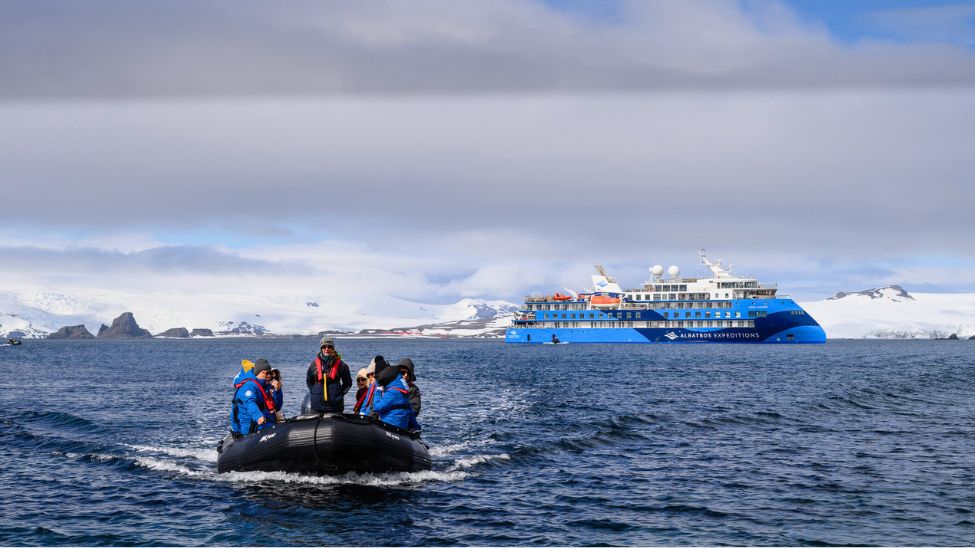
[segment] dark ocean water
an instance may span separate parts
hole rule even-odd
[[[215,473],[216,443],[225,434],[231,381],[242,358],[267,357],[286,377],[286,411],[294,414],[304,393],[303,376],[316,341],[157,341],[127,342],[26,341],[23,346],[0,348],[0,372],[8,385],[0,393],[0,468],[3,482],[0,545],[209,544],[277,545],[746,544],[876,544],[975,545],[975,341],[840,341],[821,346],[685,346],[621,345],[507,346],[497,341],[338,341],[345,358],[360,368],[375,354],[413,357],[424,396],[422,422],[435,459],[433,472],[328,478],[276,473]]]

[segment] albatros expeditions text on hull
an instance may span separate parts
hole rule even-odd
[[[777,289],[774,284],[761,284],[754,278],[736,276],[719,261],[711,263],[701,249],[702,264],[713,274],[707,278],[683,278],[676,266],[670,266],[665,279],[663,266],[657,264],[650,269],[651,277],[640,289],[623,289],[600,266],[596,266],[598,274],[592,276],[593,288],[585,293],[568,292],[541,297],[529,296],[505,335],[507,343],[709,343],[740,343],[823,344],[826,338],[823,328],[792,299],[776,295]]]

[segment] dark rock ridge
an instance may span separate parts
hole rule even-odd
[[[82,325],[68,326],[61,327],[57,332],[48,334],[47,339],[93,339],[96,337],[91,334],[83,324]]]
[[[189,335],[192,337],[212,337],[215,335],[211,329],[201,328],[194,328]]]
[[[329,335],[354,335],[360,333],[360,331],[353,330],[331,329],[329,330],[320,331],[316,334],[318,338]]]
[[[143,329],[139,326],[131,312],[125,312],[112,321],[112,326],[108,327],[103,324],[99,330],[96,338],[113,339],[138,338],[151,338],[152,336],[147,330]]]
[[[162,333],[157,334],[156,337],[184,338],[190,337],[190,332],[184,327],[178,327],[169,329]]]
[[[837,300],[848,296],[859,295],[869,296],[872,299],[880,299],[885,297],[883,290],[888,289],[892,290],[895,292],[892,296],[911,300],[915,300],[908,292],[898,285],[884,286],[886,287],[872,289],[856,292],[839,292],[827,300]]]

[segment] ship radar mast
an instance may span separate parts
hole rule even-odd
[[[711,262],[706,255],[706,250],[702,248],[703,249],[699,249],[699,254],[704,265],[713,273],[716,278],[732,278],[731,271],[732,266],[730,264],[728,268],[722,267],[722,259],[718,259],[717,262]]]

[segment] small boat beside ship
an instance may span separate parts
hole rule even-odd
[[[827,339],[823,328],[791,298],[779,295],[774,284],[759,283],[757,278],[733,275],[730,268],[709,260],[704,251],[700,250],[701,262],[712,274],[704,278],[682,277],[678,266],[672,266],[665,272],[661,264],[650,268],[651,278],[637,288],[624,289],[597,264],[591,290],[573,294],[569,300],[562,293],[546,296],[528,296],[506,333],[506,342],[514,344],[544,344],[556,340],[575,343],[733,343],[822,344]]]

